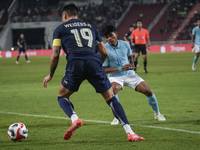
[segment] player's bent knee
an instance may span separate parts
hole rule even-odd
[[[114,98],[114,94],[112,86],[109,90],[103,93],[100,94],[104,97],[105,101],[107,101],[111,99],[113,96]]]
[[[120,90],[122,89],[122,86],[117,83],[113,82],[112,85],[114,95],[116,95],[119,91]]]
[[[119,90],[115,88],[113,90],[114,95],[116,95],[117,94]]]
[[[115,86],[117,87],[113,87],[114,96],[115,95],[119,92],[119,89],[120,91],[119,86]]]
[[[152,96],[153,94],[151,90],[151,88],[150,90],[149,88],[145,90],[145,95],[148,96]]]
[[[73,91],[69,91],[69,90],[62,86],[62,83],[59,88],[58,95],[59,97],[63,97],[68,98],[74,93]]]

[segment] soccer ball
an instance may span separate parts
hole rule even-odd
[[[8,129],[8,132],[7,133],[9,138],[14,141],[16,142],[19,141],[19,142],[25,140],[27,138],[28,134],[28,130],[24,124],[20,122],[16,122],[16,123],[11,124]]]

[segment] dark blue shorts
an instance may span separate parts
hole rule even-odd
[[[26,52],[25,48],[21,47],[23,48],[19,48],[19,55],[21,52],[25,53]]]
[[[62,85],[66,88],[71,91],[78,91],[80,84],[86,79],[88,80],[91,85],[95,88],[97,93],[103,93],[109,90],[111,87],[112,86],[110,82],[105,73],[105,71],[102,67],[102,64],[99,62],[95,60],[82,60],[77,59],[71,61],[67,64],[66,71],[65,75],[62,80]]]

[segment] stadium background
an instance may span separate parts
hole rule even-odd
[[[22,0],[0,0],[0,57],[11,57],[16,56],[16,52],[9,51],[13,46],[16,51],[18,47],[16,43],[20,33],[24,32],[28,50],[28,56],[50,55],[49,51],[43,51],[52,48],[52,37],[55,27],[61,24],[61,17],[60,11],[65,4],[72,2],[79,6],[80,12],[80,19],[87,21],[96,27],[100,31],[105,26],[110,24],[116,26],[119,34],[119,39],[123,39],[124,35],[128,30],[129,25],[135,25],[136,19],[143,19],[145,29],[146,27],[150,34],[151,43],[152,47],[150,52],[178,52],[193,51],[190,47],[191,32],[193,27],[196,25],[196,21],[200,16],[200,4],[198,0],[120,0],[86,0],[82,1],[76,0],[72,1],[62,0],[28,0],[30,1]],[[43,50],[41,51],[35,51],[37,50]]]
[[[162,0],[143,0],[142,4],[140,0],[124,1],[98,0],[94,1],[90,0],[72,1],[50,0],[0,0],[0,57],[12,57],[10,58],[0,58],[0,150],[8,150],[12,149],[21,150],[61,150],[65,149],[76,150],[121,150],[128,149],[151,150],[200,150],[200,109],[199,80],[200,70],[198,61],[196,71],[192,71],[192,67],[193,58],[195,54],[191,48],[190,39],[192,27],[196,26],[196,21],[199,17],[199,1],[193,0],[166,1]],[[127,88],[119,93],[120,102],[124,108],[132,128],[137,133],[146,138],[146,141],[129,143],[126,136],[121,125],[115,126],[109,125],[113,118],[112,113],[100,94],[96,94],[94,88],[85,80],[81,86],[79,92],[74,94],[71,99],[80,118],[84,120],[84,126],[77,131],[72,139],[65,141],[62,137],[67,128],[71,125],[71,121],[60,108],[57,101],[57,94],[60,82],[65,71],[66,61],[65,56],[60,57],[59,64],[53,79],[48,85],[48,89],[42,86],[43,77],[49,73],[49,63],[52,52],[51,48],[52,42],[52,34],[55,27],[61,23],[60,12],[62,6],[72,2],[79,5],[81,18],[93,24],[100,31],[102,27],[108,24],[116,25],[119,32],[119,38],[123,39],[124,34],[128,31],[128,26],[131,24],[135,25],[136,19],[142,19],[144,22],[144,27],[150,31],[151,41],[151,49],[148,55],[148,75],[143,72],[142,56],[139,59],[138,75],[142,77],[148,84],[156,95],[159,105],[161,113],[166,117],[167,121],[163,122],[159,122],[154,119],[153,113],[144,95]],[[10,124],[18,121],[23,122],[27,127],[29,131],[28,138],[23,142],[19,143],[15,143],[10,140],[7,135],[7,131]],[[39,57],[29,57],[31,63],[27,63],[23,57],[19,60],[19,65],[15,64],[17,52],[16,40],[21,32],[23,32],[28,45],[27,55]],[[11,47],[14,47],[15,51],[10,51]]]

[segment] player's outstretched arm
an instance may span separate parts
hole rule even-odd
[[[54,46],[53,49],[53,53],[51,57],[50,68],[50,74],[44,78],[43,83],[44,87],[47,87],[47,83],[51,80],[57,67],[59,59],[60,51],[61,47],[57,46]]]
[[[108,51],[105,46],[103,42],[100,42],[96,47],[97,49],[101,54],[102,63],[104,63],[108,56]]]

